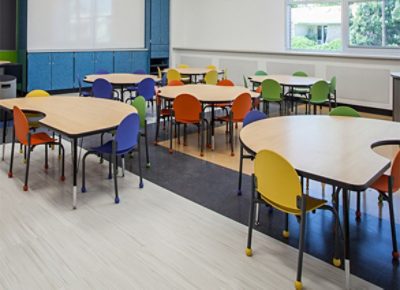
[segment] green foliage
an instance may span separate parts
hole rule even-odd
[[[342,42],[340,39],[336,39],[331,41],[324,44],[318,45],[317,42],[307,38],[308,37],[302,37],[296,36],[298,37],[293,37],[291,43],[291,48],[293,49],[308,50],[316,50],[335,51],[340,50],[342,47]]]

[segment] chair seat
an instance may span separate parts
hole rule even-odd
[[[386,193],[389,191],[389,187],[388,180],[389,176],[387,175],[383,175],[379,177],[370,187],[380,192],[382,192]],[[393,188],[393,192],[399,191],[398,190],[398,188]]]
[[[41,133],[36,133],[31,135],[31,146],[39,145],[56,142],[56,140],[52,138],[47,134],[43,132],[39,132]],[[23,143],[23,145],[28,145],[27,143]]]
[[[128,91],[137,91],[138,87],[136,86],[130,86],[125,89]]]
[[[305,94],[309,93],[309,89],[307,88],[294,88],[293,91],[295,93],[301,94]]]
[[[91,96],[91,92],[87,91],[82,91],[81,94],[81,96],[86,97],[90,97]]]
[[[304,195],[306,198],[306,212],[308,212],[319,208],[326,204],[327,202],[326,200],[318,199],[308,195]],[[291,214],[297,215],[301,215],[301,209],[295,210],[297,211],[292,211],[292,210],[281,206],[273,202],[261,195],[261,198],[267,203],[281,211]]]
[[[225,103],[215,104],[215,107],[223,108],[226,107],[231,106],[231,104],[232,103],[229,102]]]
[[[177,124],[178,123],[187,124],[198,124],[202,121],[198,120],[190,120],[180,119],[176,119]]]
[[[111,154],[112,154],[112,145],[113,141],[108,141],[108,142],[100,146],[91,148],[91,151],[94,151],[98,153]],[[122,150],[118,150],[116,155],[120,155],[128,153],[134,149],[134,147],[130,147]]]
[[[229,116],[220,116],[222,117],[217,117],[216,120],[219,121],[229,122],[230,120]],[[243,119],[237,119],[233,118],[232,121],[236,123],[237,122],[243,122]]]
[[[322,100],[314,100],[310,99],[310,103],[313,104],[319,104],[317,105],[321,104],[324,104],[329,101],[328,99]]]
[[[165,109],[161,109],[160,114],[162,116],[170,116],[172,111],[172,110],[168,108],[163,108]]]
[[[263,101],[272,102],[280,102],[284,100],[282,99],[277,99],[267,98],[263,98]]]

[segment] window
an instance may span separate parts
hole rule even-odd
[[[395,48],[400,49],[400,0],[287,0],[288,6],[288,48],[293,50],[344,51],[354,48]]]
[[[289,0],[290,20],[290,48],[297,50],[309,50],[332,51],[337,51],[342,49],[342,20],[341,1],[321,1],[293,0]]]
[[[348,3],[349,15],[349,45],[357,47],[400,47],[400,0],[365,0],[361,1],[352,1]]]

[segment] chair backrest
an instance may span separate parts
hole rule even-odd
[[[323,80],[317,82],[310,88],[311,101],[323,101],[328,100],[329,94],[329,86],[327,82]]]
[[[13,107],[14,126],[15,132],[15,136],[20,143],[22,144],[26,144],[28,140],[27,138],[29,131],[29,123],[27,118],[25,114],[16,106]]]
[[[161,70],[160,67],[157,67],[158,78],[161,79],[163,75]]]
[[[281,88],[280,84],[276,81],[272,79],[267,79],[262,82],[261,86],[262,94],[263,99],[269,101],[279,101],[282,99],[281,92]]]
[[[46,91],[44,90],[33,90],[26,95],[27,98],[34,97],[46,97],[51,95]]]
[[[131,113],[126,117],[122,120],[116,131],[115,139],[117,143],[117,151],[127,150],[137,145],[138,140],[139,128],[140,119],[137,113]]]
[[[242,93],[233,101],[231,111],[233,115],[233,119],[237,121],[243,121],[248,112],[251,110],[252,103],[251,96],[249,93]]]
[[[212,70],[208,72],[207,72],[204,78],[206,84],[211,85],[216,85],[218,81],[218,72],[216,70]]]
[[[200,122],[200,115],[202,111],[202,107],[200,102],[195,96],[188,94],[179,94],[175,99],[173,103],[173,107],[175,118],[178,122],[182,121],[191,122]]]
[[[97,79],[93,82],[92,91],[92,95],[97,98],[113,99],[113,87],[110,82],[106,81],[108,80],[103,79],[99,78],[101,79]]]
[[[146,74],[146,71],[142,69],[138,69],[134,71],[133,74],[138,74],[142,75]]]
[[[243,75],[243,84],[245,88],[248,88],[248,84],[247,79],[245,75]]]
[[[393,192],[397,192],[400,188],[400,149],[395,156],[395,157],[392,163],[391,174],[391,175],[393,178]]]
[[[267,72],[260,70],[259,70],[255,72],[255,75],[258,76],[264,76],[268,75]]]
[[[189,68],[189,65],[185,64],[180,64],[179,63],[178,68]]]
[[[132,106],[136,108],[137,111],[140,118],[140,127],[143,128],[144,128],[146,119],[146,101],[144,97],[142,96],[137,96],[131,103]]]
[[[104,74],[109,74],[109,71],[105,69],[100,68],[100,70],[99,68],[96,72],[96,74],[101,74],[99,75]]]
[[[302,77],[307,77],[308,75],[306,72],[302,71],[297,71],[293,73],[293,76]]]
[[[332,111],[328,114],[331,116],[339,116],[356,117],[361,117],[359,113],[354,109],[350,107],[346,106],[340,106],[330,110]]]
[[[333,76],[331,79],[329,86],[330,88],[330,93],[333,94],[336,92],[336,76]]]
[[[243,127],[244,127],[254,122],[268,118],[266,117],[268,116],[264,113],[260,111],[256,110],[251,110],[253,111],[248,112],[245,117],[243,121]]]
[[[145,78],[147,79],[143,79],[138,85],[137,92],[139,96],[143,96],[147,102],[153,100],[155,93],[155,81],[151,78]]]
[[[181,74],[175,69],[169,69],[167,72],[167,79],[168,83],[173,80],[181,80]]]
[[[217,85],[220,86],[235,86],[235,85],[232,81],[227,79],[223,79],[223,80],[218,81]]]
[[[182,86],[185,84],[180,80],[173,80],[169,82],[168,81],[168,86]]]
[[[297,172],[295,170],[291,164],[282,156],[270,150],[263,150],[258,152],[255,158],[254,165],[254,172],[256,179],[256,188],[263,198],[267,200],[272,206],[278,208],[278,209],[288,213],[298,212],[297,199],[302,194],[302,190]]]
[[[212,70],[217,70],[217,67],[214,65],[209,65],[205,68]]]

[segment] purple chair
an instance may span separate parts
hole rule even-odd
[[[132,93],[137,91],[137,84],[134,84],[134,85],[127,87],[125,91],[130,93],[130,98],[132,97]],[[138,69],[133,72],[133,74],[144,75],[146,74],[146,71],[142,69]]]
[[[91,154],[108,154],[110,159],[109,162],[109,179],[114,178],[115,199],[115,203],[119,204],[120,200],[118,193],[117,172],[117,160],[119,156],[123,158],[127,154],[137,148],[138,154],[138,160],[140,181],[139,188],[143,188],[143,184],[141,164],[140,139],[140,119],[137,113],[132,113],[124,118],[116,130],[115,137],[106,143],[98,147],[91,148],[84,156],[82,162],[82,185],[81,192],[87,192],[85,181],[85,164],[87,156]],[[113,176],[111,173],[113,170]]]
[[[98,98],[113,99],[113,87],[111,84],[111,83],[104,79],[97,79],[93,82],[92,91],[92,96]]]
[[[153,101],[155,94],[155,85],[156,85],[155,81],[151,78],[148,78],[144,79],[138,84],[136,92],[136,96],[142,96],[148,102],[153,102]],[[136,97],[131,97],[126,101],[128,102],[134,99]]]

